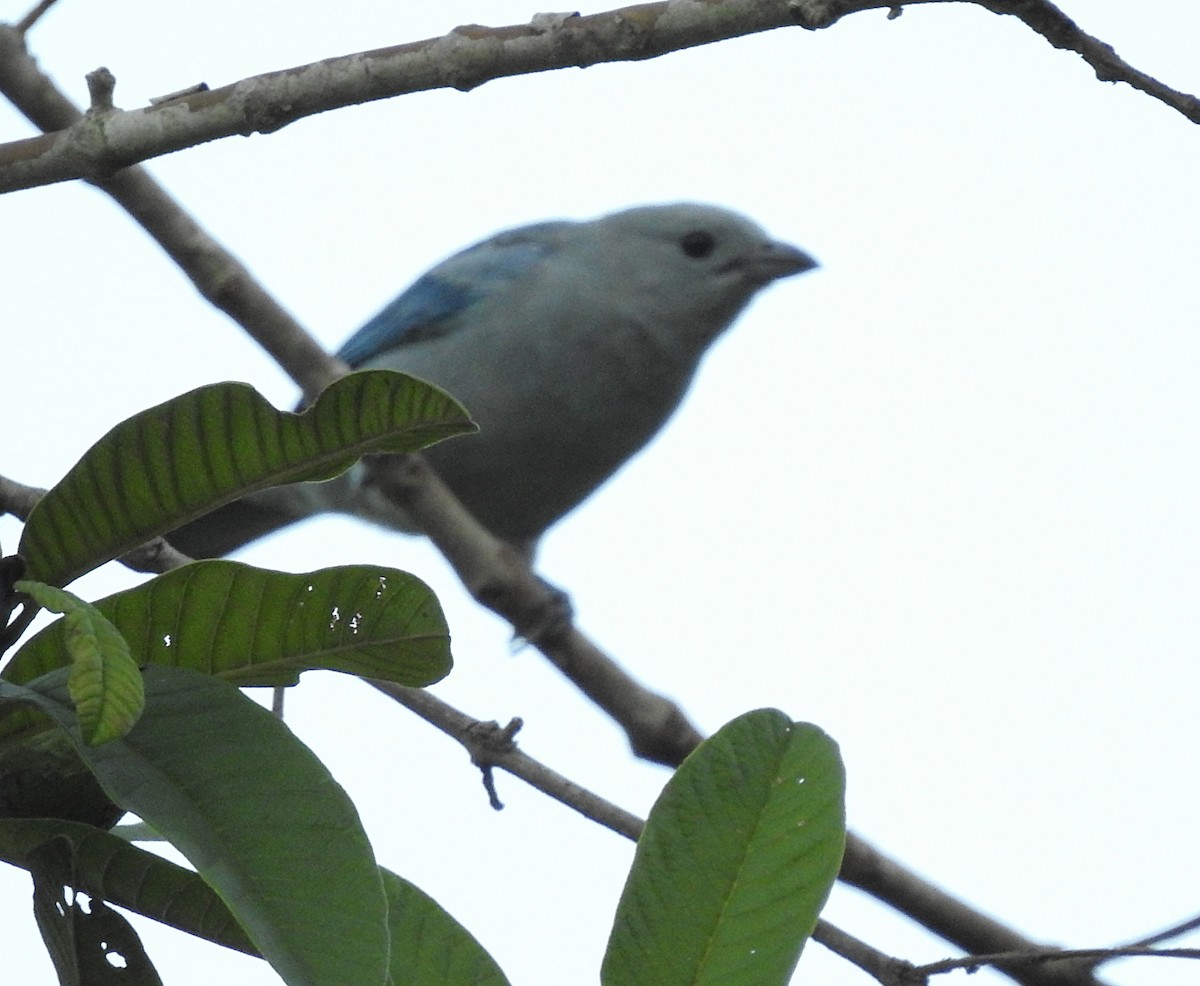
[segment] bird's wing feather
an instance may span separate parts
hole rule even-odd
[[[565,222],[547,222],[501,233],[454,255],[422,276],[355,333],[337,352],[337,356],[353,367],[358,367],[396,347],[436,337],[453,331],[460,316],[483,297],[526,275],[559,247],[563,232],[577,224]]]

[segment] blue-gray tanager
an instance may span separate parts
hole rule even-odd
[[[800,249],[771,239],[756,223],[724,209],[696,203],[632,208],[588,222],[550,221],[502,232],[452,256],[429,271],[354,334],[337,354],[352,367],[397,369],[437,384],[462,401],[479,426],[479,433],[444,441],[424,453],[452,490],[484,527],[530,556],[544,531],[588,496],[655,435],[680,402],[706,350],[766,284],[816,267],[816,262]],[[169,539],[193,557],[218,556],[285,524],[324,511],[346,512],[401,531],[415,531],[408,517],[362,481],[363,468],[356,467],[336,480],[274,488],[233,503],[174,532]]]

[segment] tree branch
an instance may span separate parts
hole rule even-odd
[[[567,622],[554,631],[558,640],[541,643],[552,662],[625,728],[632,744],[648,748],[641,755],[676,766],[702,739],[674,704],[644,689]],[[840,879],[856,886],[969,952],[1039,954],[1045,950],[908,871],[853,834],[849,834]],[[426,512],[434,529],[443,524],[451,562],[490,589],[475,594],[486,597],[490,592],[526,613],[538,613],[551,590],[531,573],[518,554],[479,528],[478,539],[457,527],[463,513],[469,525],[479,526],[448,493],[445,504],[416,480],[417,498],[403,497],[404,509]],[[488,730],[423,691],[372,680],[373,685],[467,746],[477,764],[500,767],[619,833],[636,838],[634,817],[565,800],[568,793],[584,790],[550,771],[534,771],[530,757],[492,742],[495,730]],[[1002,968],[1024,986],[1097,986],[1087,969],[1024,962]],[[906,965],[896,967],[887,957],[837,941],[833,931],[829,942],[821,931],[814,937],[874,975],[882,983],[902,983]],[[0,477],[0,509],[25,518],[43,491]],[[130,554],[137,559],[160,559],[157,566],[135,566],[142,570],[166,571],[187,560],[182,554],[158,553],[155,541]],[[402,476],[415,466],[416,456],[396,465]],[[421,505],[421,495],[431,498]]]
[[[41,0],[38,4],[17,23],[16,29],[19,33],[24,34],[28,32],[37,22],[58,0]]]
[[[447,559],[466,588],[478,602],[509,621],[518,635],[529,641],[578,688],[624,729],[634,752],[642,758],[676,767],[704,738],[675,703],[645,688],[574,626],[563,594],[534,574],[527,561],[516,550],[490,533],[464,508],[420,456],[391,456],[372,461],[372,480],[382,492],[406,511]]]
[[[590,15],[539,15],[529,24],[494,27],[465,24],[441,37],[332,58],[294,68],[270,72],[213,89],[201,84],[133,111],[116,110],[109,100],[94,100],[89,113],[45,127],[44,135],[0,146],[0,192],[80,178],[99,183],[132,164],[223,137],[272,132],[305,117],[341,107],[444,87],[467,91],[493,79],[610,62],[644,60],[682,49],[789,26],[815,30],[828,27],[847,15],[873,9],[901,10],[897,3],[882,0],[661,0]],[[1200,122],[1200,100],[1170,88],[1123,62],[1110,46],[1084,33],[1063,13],[1047,0],[911,0],[907,3],[971,2],[999,14],[1016,16],[1053,45],[1079,53],[1104,81],[1123,81],[1172,107],[1193,122]],[[21,30],[0,25],[0,92],[21,89],[22,62],[28,59]]]
[[[1030,940],[990,917],[967,907],[940,888],[898,865],[858,836],[849,832],[840,878],[888,904],[962,949],[970,955],[1003,953],[1010,961],[997,960],[994,964],[997,969],[1025,986],[1098,986],[1092,974],[1094,962],[1048,963],[1026,959],[1011,959],[1011,955],[1054,954],[1059,950]]]

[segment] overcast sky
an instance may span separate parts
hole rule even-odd
[[[851,827],[894,857],[1034,938],[1083,947],[1128,941],[1198,912],[1200,613],[1198,130],[1176,113],[1125,86],[1101,83],[1078,57],[1054,49],[1019,23],[961,3],[858,14],[823,32],[779,31],[654,60],[498,81],[471,93],[433,92],[309,118],[273,135],[229,139],[153,161],[148,169],[331,349],[433,262],[494,230],[548,217],[588,217],[633,204],[688,199],[734,207],[822,260],[822,270],[772,286],[713,350],[681,411],[655,443],[544,540],[538,571],[571,594],[581,627],[646,683],[674,697],[706,732],[750,708],[772,706],[827,729],[844,751]],[[103,194],[81,185],[61,185],[0,198],[0,317],[4,346],[0,474],[51,486],[92,442],[123,417],[205,382],[244,379],[287,407],[296,389]],[[380,862],[418,883],[477,935],[517,984],[593,984],[633,846],[501,775],[505,812],[493,813],[464,752],[366,686],[334,674],[308,674],[289,697],[289,723],[329,766],[359,807]],[[202,8],[63,0],[29,36],[38,61],[81,104],[85,72],[104,64],[117,75],[116,103],[129,108],[201,80],[215,86],[312,60],[442,34],[460,22],[522,23],[536,10],[518,2],[400,4],[209,0]],[[506,625],[474,607],[428,545],[343,520],[321,519],[257,544],[240,558],[293,572],[357,561],[411,568],[437,589],[449,615],[457,666],[435,692],[479,719],[525,718],[522,748],[596,792],[644,816],[668,773],[632,759],[619,732],[531,649],[512,654]],[[1125,0],[1062,0],[1066,11],[1138,67],[1183,90],[1200,93],[1200,4],[1178,0],[1133,15]],[[137,921],[152,958],[169,985],[279,982],[265,964]],[[29,911],[29,875],[0,866],[0,917],[7,979],[28,985],[54,982]],[[842,887],[825,916],[879,948],[919,963],[954,950]],[[1138,960],[1105,971],[1120,986],[1167,986],[1196,971],[1177,962]],[[796,981],[862,986],[868,978],[813,944]],[[138,577],[112,565],[74,584],[91,599],[135,583]],[[28,136],[29,125],[0,105],[0,140]],[[0,543],[13,552],[20,525],[3,518]],[[0,20],[17,21],[27,4],[0,0]]]

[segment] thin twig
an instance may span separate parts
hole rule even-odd
[[[827,922],[820,920],[812,935],[813,940],[850,962],[874,978],[883,986],[924,986],[926,980],[910,962],[886,954]]]
[[[1005,972],[1011,967],[1023,965],[1071,962],[1092,967],[1111,960],[1124,957],[1146,957],[1200,960],[1200,949],[1186,948],[1158,949],[1141,946],[1115,946],[1107,948],[1075,949],[1035,949],[1027,951],[972,955],[959,959],[949,959],[916,967],[914,973],[929,976],[959,970],[973,973],[986,966],[991,966]]]
[[[118,561],[135,571],[151,574],[161,574],[179,567],[192,559],[176,549],[163,538],[159,537],[145,543],[123,555]],[[0,475],[0,514],[8,513],[24,521],[28,518],[37,502],[46,491],[40,488],[25,485]]]
[[[7,513],[23,521],[27,519],[38,501],[46,491],[42,488],[25,485],[0,475],[0,515]]]
[[[1078,27],[1074,21],[1048,0],[972,0],[997,14],[1015,16],[1057,48],[1076,52],[1093,68],[1099,81],[1123,82],[1176,110],[1192,123],[1200,123],[1200,99],[1193,95],[1176,90],[1135,68],[1118,56],[1113,47],[1088,34]]]
[[[370,680],[370,684],[409,709],[461,744],[468,752],[476,765],[497,767],[519,778],[544,794],[617,833],[636,842],[644,823],[636,816],[603,799],[524,753],[496,723],[485,723],[468,716],[425,690],[411,688],[380,680]]]
[[[840,880],[863,890],[958,946],[969,955],[984,954],[1025,955],[1048,950],[1044,944],[1030,940],[991,917],[963,906],[958,900],[939,887],[901,866],[855,834],[848,833]],[[998,966],[999,970],[1025,986],[1098,986],[1089,964],[1041,964],[1024,961],[1010,965]]]
[[[871,0],[793,0],[799,25],[813,30],[828,28],[847,15],[889,6],[889,19],[895,19],[903,7],[948,2],[974,4],[999,15],[1014,16],[1056,48],[1076,52],[1091,66],[1100,81],[1123,82],[1176,110],[1192,123],[1200,123],[1200,100],[1194,95],[1176,90],[1135,68],[1118,56],[1112,46],[1088,34],[1050,0],[907,0],[902,4],[883,3]]]
[[[1200,915],[1196,916],[1159,932],[1129,943],[1127,947],[1148,947],[1169,940],[1173,939],[1200,928]]]

